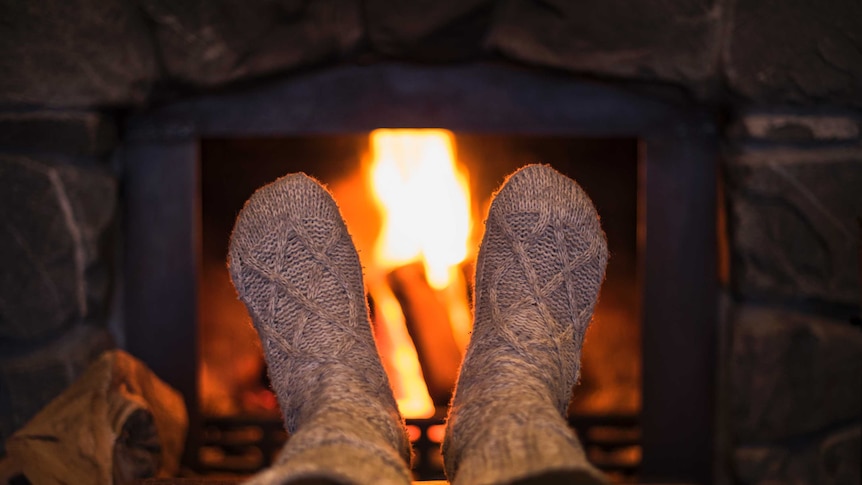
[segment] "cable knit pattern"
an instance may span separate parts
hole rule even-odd
[[[571,392],[579,374],[581,348],[603,279],[608,256],[605,237],[592,201],[575,182],[547,166],[530,165],[511,175],[493,198],[476,267],[474,327],[449,414],[443,450],[447,476],[456,484],[549,483],[602,483],[603,475],[587,463],[582,447],[564,419]]]
[[[269,373],[283,413],[290,438],[274,466],[250,480],[256,484],[282,484],[318,480],[314,483],[352,483],[409,484],[410,445],[371,333],[359,259],[334,200],[320,184],[304,174],[291,174],[255,191],[237,218],[230,242],[228,268],[239,296],[246,305],[262,342]]]

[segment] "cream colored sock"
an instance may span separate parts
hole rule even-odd
[[[251,484],[313,483],[376,484],[410,484],[410,444],[376,348],[370,326],[358,256],[333,198],[319,183],[302,173],[285,176],[255,192],[239,214],[230,240],[229,270],[238,294],[248,309],[262,342],[270,377],[282,410],[290,437],[274,466],[252,478]]]
[[[547,166],[534,165],[523,168],[509,177],[492,202],[477,263],[476,274],[474,327],[450,410],[443,450],[447,476],[457,485],[517,483],[602,483],[604,476],[587,462],[582,447],[564,418],[572,389],[579,375],[581,345],[603,280],[608,256],[606,242],[595,208],[586,193],[573,181]]]

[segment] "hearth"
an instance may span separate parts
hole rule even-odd
[[[258,463],[264,465],[281,438],[277,422],[254,417],[233,402],[222,411],[199,392],[198,355],[208,356],[207,337],[197,338],[213,311],[208,294],[232,295],[223,270],[225,229],[250,190],[286,172],[302,170],[319,176],[334,187],[366,148],[368,132],[378,128],[443,128],[454,131],[459,151],[468,165],[486,160],[472,179],[482,200],[516,164],[534,161],[551,162],[583,183],[607,218],[612,257],[605,297],[633,326],[618,332],[629,357],[628,380],[635,383],[633,397],[611,400],[600,413],[588,412],[602,400],[598,390],[572,405],[572,422],[595,455],[621,476],[709,481],[712,460],[716,315],[715,228],[715,135],[711,121],[696,108],[672,97],[640,95],[553,75],[491,65],[434,68],[383,64],[363,67],[339,67],[303,74],[252,90],[202,97],[171,104],[131,119],[122,155],[126,171],[125,316],[127,348],[183,393],[191,411],[187,464],[201,468],[201,457],[219,459],[249,443],[261,445]],[[432,416],[415,419],[422,455],[419,470],[427,475],[440,471],[430,463],[441,415],[439,408]],[[589,334],[584,367],[584,391],[591,389],[590,340]],[[260,362],[249,360],[243,380],[260,380]],[[615,229],[613,211],[601,205],[622,205],[620,229]],[[252,394],[252,405],[267,407],[265,394]],[[206,219],[212,205],[223,205],[221,215]],[[615,249],[613,231],[623,234]],[[446,397],[436,396],[435,405],[445,404]],[[221,238],[210,239],[208,233],[221,231]],[[235,310],[216,312],[234,318]],[[591,189],[590,182],[606,187]]]

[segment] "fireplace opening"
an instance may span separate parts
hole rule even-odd
[[[199,327],[198,399],[204,427],[198,458],[204,471],[245,474],[267,466],[286,438],[274,394],[269,389],[260,344],[243,304],[237,300],[225,266],[228,240],[235,216],[255,189],[287,173],[303,171],[327,184],[341,209],[364,266],[375,337],[417,451],[416,476],[423,479],[442,478],[442,463],[438,451],[445,410],[469,333],[472,268],[491,194],[510,172],[527,163],[546,163],[578,181],[593,199],[607,235],[611,255],[607,275],[583,351],[581,380],[575,389],[568,413],[590,459],[619,482],[635,480],[641,457],[639,421],[641,406],[641,323],[638,282],[638,216],[639,144],[636,138],[597,138],[458,133],[441,130],[378,130],[373,133],[269,138],[204,138],[200,142],[201,260],[198,297]],[[467,204],[455,209],[441,204],[460,197],[451,195],[432,203],[432,211],[468,211],[463,255],[452,259],[441,283],[440,271],[408,254],[387,263],[376,260],[385,219],[398,217],[383,214],[372,184],[375,154],[386,137],[396,137],[404,157],[404,144],[416,143],[428,150],[451,144],[451,176],[465,184]]]

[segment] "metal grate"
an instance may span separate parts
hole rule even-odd
[[[569,417],[569,424],[576,432],[585,450],[588,460],[595,466],[607,474],[616,482],[635,482],[639,472],[642,456],[640,417],[635,414],[618,414],[616,415],[573,415]]]
[[[270,466],[281,448],[288,439],[281,420],[269,417],[232,416],[205,418],[202,444],[198,452],[200,471],[205,474],[220,474],[249,475]],[[638,415],[576,416],[569,417],[569,423],[576,431],[590,460],[596,467],[609,474],[615,482],[629,482],[636,479],[641,459],[640,424]],[[445,478],[440,451],[440,444],[445,414],[441,411],[431,418],[407,420],[415,455],[414,474],[417,480],[440,480]]]

